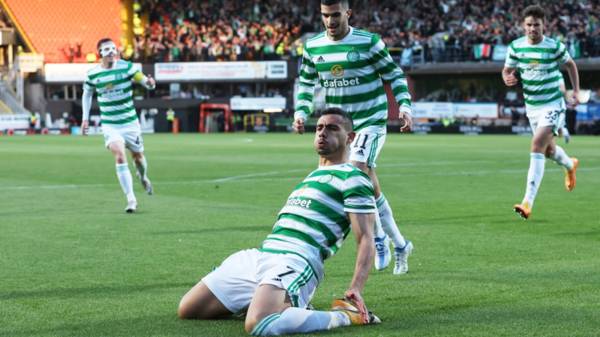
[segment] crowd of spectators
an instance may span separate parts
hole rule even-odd
[[[517,0],[424,0],[420,1],[404,0],[356,0],[354,8],[376,8],[372,11],[355,11],[352,24],[380,34],[389,46],[404,49],[410,48],[415,51],[426,61],[468,60],[491,57],[491,49],[497,45],[505,45],[524,34],[521,25],[521,12],[533,1]],[[555,38],[565,43],[574,57],[583,57],[600,56],[600,2],[581,0],[575,1],[561,0],[559,1],[544,1],[543,6],[547,14],[545,35]],[[476,53],[477,45],[487,45],[483,55]]]
[[[276,59],[286,56],[297,56],[301,51],[301,43],[298,39],[305,33],[323,31],[317,0],[188,1],[176,0],[167,2],[156,0],[139,0],[142,12],[147,14],[148,22],[144,34],[135,37],[134,58],[141,61],[210,61]],[[379,33],[393,51],[409,50],[411,56],[421,62],[470,60],[491,58],[491,49],[497,45],[505,45],[523,34],[520,24],[520,13],[532,1],[520,0],[355,0],[352,5],[353,13],[350,22],[352,26]],[[546,34],[565,42],[574,57],[600,56],[600,2],[591,0],[561,0],[543,2],[548,15]],[[478,51],[478,46],[489,46]]]
[[[141,5],[142,12],[148,13],[148,21],[144,34],[136,37],[134,43],[134,59],[146,61],[222,61],[278,59],[285,55],[297,55],[301,50],[301,43],[298,39],[304,31],[310,29],[312,22],[319,19],[308,0],[265,0],[243,1],[228,0],[190,1],[176,1],[142,0]]]

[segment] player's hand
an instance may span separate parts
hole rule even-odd
[[[146,86],[151,90],[153,90],[156,86],[156,82],[154,78],[150,75],[145,76],[147,77]]]
[[[579,99],[580,95],[580,92],[575,90],[571,93],[573,94],[569,97],[567,97],[567,104],[568,104],[570,108],[574,108],[580,103]]]
[[[400,129],[401,132],[407,132],[411,130],[413,122],[412,117],[408,112],[400,110],[399,113],[399,119],[402,123],[402,125]]]
[[[517,84],[518,83],[518,79],[515,74],[516,70],[517,69],[513,69],[513,70],[507,72],[503,72],[502,75],[503,80],[506,86],[513,86]]]
[[[368,312],[366,306],[362,297],[360,293],[361,292],[356,289],[348,289],[344,294],[345,298],[351,300],[356,306],[360,313],[363,318],[363,321],[367,322],[369,319]]]
[[[85,136],[88,134],[89,128],[89,121],[85,120],[81,122],[81,133],[84,137]]]
[[[305,119],[301,118],[296,118],[293,123],[293,128],[295,132],[299,134],[303,134],[305,131]]]

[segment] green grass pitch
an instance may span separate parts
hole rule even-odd
[[[258,246],[271,228],[276,215],[294,185],[317,165],[310,134],[163,135],[145,136],[150,175],[156,188],[153,196],[144,195],[137,179],[135,187],[139,202],[139,213],[124,214],[125,201],[116,178],[112,156],[104,149],[102,137],[37,136],[31,137],[0,137],[0,336],[246,336],[241,319],[214,321],[179,321],[175,312],[182,294],[233,251]],[[563,189],[563,171],[549,160],[531,219],[524,222],[513,213],[512,205],[522,199],[529,160],[529,136],[411,136],[390,134],[378,162],[379,177],[403,234],[415,244],[408,275],[397,277],[388,270],[372,273],[364,293],[368,306],[384,320],[380,326],[344,328],[314,335],[333,336],[594,336],[600,335],[600,138],[577,137],[564,149],[581,160],[577,188],[570,194]],[[352,275],[355,245],[351,235],[339,254],[326,262],[326,276],[313,301],[316,308],[327,309],[332,299],[342,295]]]

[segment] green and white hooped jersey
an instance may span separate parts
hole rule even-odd
[[[564,44],[559,41],[546,37],[545,36],[539,44],[530,44],[525,36],[513,41],[509,46],[504,67],[512,68],[516,68],[520,74],[527,111],[536,110],[550,106],[560,110],[565,110],[565,105],[563,94],[560,90],[560,84],[563,79],[559,66],[570,60],[571,58]]]
[[[119,60],[114,63],[113,68],[107,69],[99,65],[89,70],[84,85],[84,90],[93,91],[97,91],[97,98],[101,114],[101,120],[103,125],[120,126],[136,122],[138,118],[134,107],[132,87],[132,81],[138,70],[134,69],[133,64],[124,60]]]
[[[372,183],[367,175],[351,164],[341,164],[330,166],[322,166],[311,173],[299,184],[295,188],[280,212],[272,231],[263,242],[261,250],[269,252],[281,253],[285,252],[299,255],[309,262],[318,279],[322,279],[323,269],[323,261],[336,253],[352,228],[347,213],[373,213],[377,212]]]
[[[342,40],[333,41],[323,32],[310,39],[305,43],[299,79],[299,88],[297,98],[295,118],[301,117],[305,118],[313,112],[313,100],[316,83],[319,83],[325,92],[325,102],[327,107],[338,107],[350,114],[354,122],[354,130],[357,131],[370,126],[378,126],[384,130],[387,122],[387,100],[382,81],[390,82],[395,98],[399,105],[410,108],[411,100],[405,76],[400,67],[395,64],[381,39],[378,35],[350,27],[349,33]]]

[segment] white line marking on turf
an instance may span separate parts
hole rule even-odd
[[[158,186],[177,185],[206,184],[223,183],[239,181],[248,181],[252,182],[261,181],[273,181],[273,177],[283,174],[287,174],[301,172],[308,172],[304,169],[292,169],[290,170],[274,171],[232,176],[215,179],[192,180],[172,181],[156,181],[152,183]],[[379,177],[434,176],[481,176],[497,174],[521,174],[526,175],[527,170],[523,168],[517,169],[491,170],[455,171],[450,172],[446,170],[428,173],[401,173],[378,174]],[[30,190],[34,189],[53,190],[67,189],[90,188],[97,188],[116,185],[116,183],[98,184],[74,184],[52,185],[31,185],[9,186],[2,186],[0,190]],[[420,163],[401,165],[403,164],[380,165],[383,167],[416,166],[446,165],[456,162],[435,162],[433,163]],[[584,167],[578,169],[578,172],[595,171],[599,169],[598,167]],[[559,167],[545,169],[545,172],[561,172],[564,170]],[[288,180],[297,180],[299,177],[278,177],[277,181]]]

